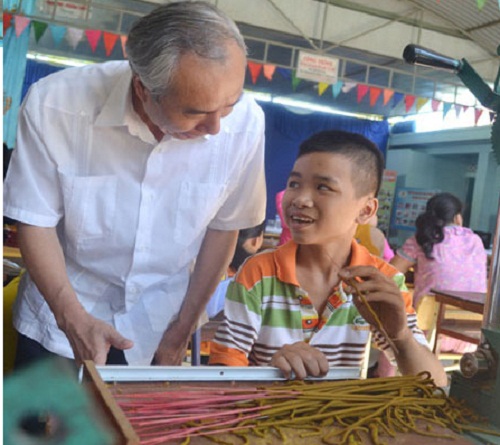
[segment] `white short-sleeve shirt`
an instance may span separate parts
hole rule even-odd
[[[56,227],[65,255],[68,275],[80,301],[89,313],[111,324],[126,337],[134,341],[134,348],[125,352],[129,364],[149,364],[163,333],[172,317],[177,314],[186,292],[190,273],[207,228],[222,230],[234,230],[254,226],[262,222],[265,210],[264,141],[264,119],[262,111],[253,100],[244,95],[231,114],[221,120],[221,130],[217,135],[184,141],[166,137],[159,143],[133,110],[131,103],[131,72],[127,62],[111,62],[64,70],[41,80],[32,86],[20,111],[17,145],[12,157],[4,188],[4,214],[27,224],[44,227]],[[51,351],[67,357],[74,356],[63,332],[58,329],[51,311],[27,273],[21,284],[14,315],[16,328]]]

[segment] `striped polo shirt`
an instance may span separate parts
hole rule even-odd
[[[216,334],[211,348],[210,363],[231,366],[265,366],[269,364],[273,355],[285,345],[301,341],[307,342],[323,352],[327,358],[330,366],[361,366],[364,360],[371,329],[374,342],[393,360],[392,351],[382,334],[366,322],[353,303],[351,294],[344,292],[342,285],[333,290],[321,315],[315,309],[305,290],[301,288],[296,276],[295,262],[297,245],[292,240],[277,249],[257,254],[247,260],[229,286],[226,298],[224,313],[225,317]],[[408,324],[418,342],[427,346],[424,334],[416,325],[416,315],[412,305],[412,298],[404,283],[404,275],[383,260],[370,254],[366,248],[353,241],[350,266],[369,265],[374,266],[387,276],[392,277],[401,291],[401,295],[405,302]]]

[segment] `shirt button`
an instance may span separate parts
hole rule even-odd
[[[310,325],[312,322],[312,320],[308,320],[307,319],[306,324]]]
[[[138,293],[139,291],[138,287],[134,285],[130,286],[128,290],[129,290],[130,293],[134,295]]]

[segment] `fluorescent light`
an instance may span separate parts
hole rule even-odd
[[[55,65],[64,66],[82,66],[92,64],[96,62],[86,60],[78,59],[74,59],[49,55],[33,52],[28,52],[27,57],[29,59],[45,62]]]

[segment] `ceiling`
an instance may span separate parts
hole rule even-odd
[[[374,105],[370,104],[368,95],[358,102],[357,88],[347,91],[348,84],[357,83],[410,95],[473,107],[480,105],[454,74],[406,64],[402,59],[403,48],[410,43],[418,44],[454,58],[466,58],[483,79],[491,83],[495,81],[500,63],[497,48],[500,43],[500,8],[497,0],[487,0],[481,10],[477,0],[222,0],[211,0],[238,23],[249,47],[249,60],[279,67],[271,82],[261,75],[254,85],[249,73],[246,80],[246,88],[334,107],[344,111],[377,115],[385,117],[406,114],[404,101],[395,106],[392,100],[384,104],[381,96]],[[36,0],[34,9],[28,15],[37,20],[84,29],[97,29],[125,35],[135,19],[167,1],[157,0],[74,0],[70,1]],[[330,89],[319,96],[318,83],[304,80],[293,88],[290,76],[291,70],[296,68],[298,55],[300,50],[318,54],[332,56],[339,59],[339,78],[344,84],[344,91],[335,98]],[[84,40],[74,49],[65,41],[57,46],[48,32],[37,42],[31,36],[30,51],[98,61],[124,57],[118,44],[108,58],[101,42],[94,53]],[[69,3],[76,4],[81,11],[77,14],[64,7]],[[408,112],[415,113],[415,106]],[[425,107],[430,108],[430,101]]]

